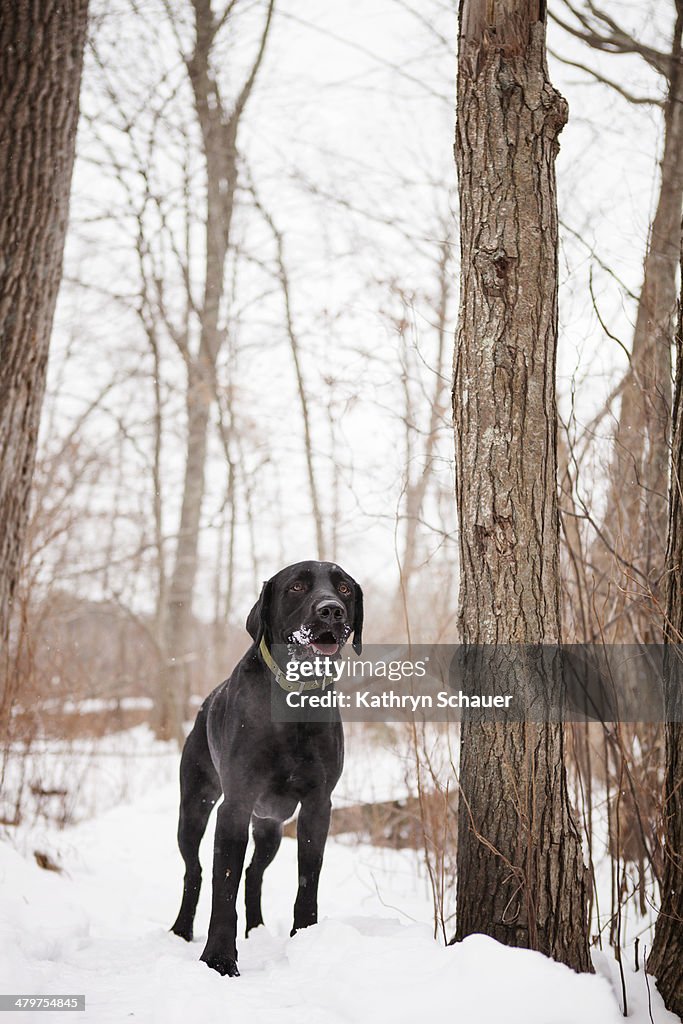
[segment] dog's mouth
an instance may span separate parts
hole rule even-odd
[[[321,633],[316,637],[311,639],[309,645],[316,653],[325,656],[333,656],[339,651],[339,642],[331,631],[328,630]]]
[[[309,651],[318,656],[331,657],[336,656],[344,644],[350,632],[349,627],[345,625],[340,633],[329,628],[313,627],[303,625],[289,635],[290,650],[293,655],[296,649],[300,652],[297,656],[305,656]]]

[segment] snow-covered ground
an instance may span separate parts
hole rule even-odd
[[[37,820],[6,831],[0,846],[0,993],[85,993],[87,1011],[76,1019],[100,1022],[200,1022],[354,1024],[452,1019],[460,1024],[615,1024],[621,1020],[615,965],[604,955],[598,955],[596,976],[580,976],[536,953],[506,948],[481,935],[449,948],[433,940],[432,911],[427,885],[416,855],[329,840],[320,891],[320,925],[289,938],[297,875],[295,842],[287,838],[264,879],[264,927],[240,942],[240,979],[221,978],[198,961],[208,925],[210,882],[205,883],[196,918],[196,941],[188,945],[167,931],[178,909],[183,867],[175,842],[177,803],[177,754],[150,742],[142,729],[129,738],[138,753],[119,762],[120,738],[98,741],[109,749],[110,778],[95,769],[102,759],[91,758],[95,784],[121,796],[122,776],[127,776],[123,800],[91,817],[61,831]],[[650,1021],[645,976],[628,973],[630,1020],[640,1024]],[[677,1019],[666,1013],[650,978],[654,1024],[672,1024]],[[62,874],[40,869],[32,856],[37,849],[61,865]],[[205,879],[210,879],[212,822],[202,848]],[[36,1013],[23,1012],[21,1021],[46,1019]]]

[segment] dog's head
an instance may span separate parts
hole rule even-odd
[[[353,632],[353,647],[358,655],[362,651],[363,595],[360,585],[334,562],[304,561],[288,566],[264,583],[258,600],[248,615],[246,628],[257,645],[264,635],[268,644],[295,645],[303,655],[336,656]]]

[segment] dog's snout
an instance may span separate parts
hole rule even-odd
[[[315,614],[323,621],[327,623],[338,622],[342,620],[345,616],[346,612],[345,606],[339,601],[334,599],[325,599],[316,603],[314,610]]]

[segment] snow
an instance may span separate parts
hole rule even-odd
[[[212,821],[201,849],[205,881],[196,918],[196,940],[189,945],[168,932],[181,898],[182,863],[175,842],[177,803],[177,755],[166,750],[163,757],[139,759],[146,770],[126,790],[125,801],[61,831],[45,823],[6,830],[0,846],[0,992],[86,994],[86,1011],[79,1020],[102,1022],[138,1021],[169,1024],[191,1020],[263,1024],[369,1022],[399,1024],[448,1015],[461,1024],[618,1024],[622,1019],[618,1002],[619,980],[613,963],[605,954],[596,957],[597,975],[581,976],[537,953],[504,947],[478,934],[448,948],[434,940],[429,892],[416,855],[329,840],[320,888],[320,925],[289,938],[297,875],[295,841],[287,838],[265,877],[263,903],[266,926],[239,941],[240,979],[221,978],[199,961],[209,918]],[[627,975],[632,1022],[648,1024],[647,993],[643,972]],[[650,978],[655,1024],[673,1024],[676,1018],[666,1013]],[[63,868],[61,873],[41,870],[32,856],[35,849],[46,853]],[[139,754],[144,748],[143,733],[134,731]],[[21,1020],[45,1019],[25,1011]]]
[[[312,638],[312,630],[307,626],[303,625],[291,633],[290,639],[293,644],[307,646],[310,642]]]
[[[21,790],[25,821],[31,826],[30,838],[34,840],[43,820],[54,820],[63,815],[76,822],[95,816],[115,804],[133,799],[156,785],[175,785],[178,777],[178,753],[173,747],[156,740],[148,726],[142,725],[124,732],[112,733],[102,738],[79,738],[71,740],[36,739],[25,752],[21,744],[15,745],[5,769],[0,802],[0,816],[5,820],[11,820],[17,795]],[[65,790],[66,797],[40,797],[31,792],[32,787],[47,790]],[[16,834],[16,842],[23,848],[25,837],[23,830]]]

